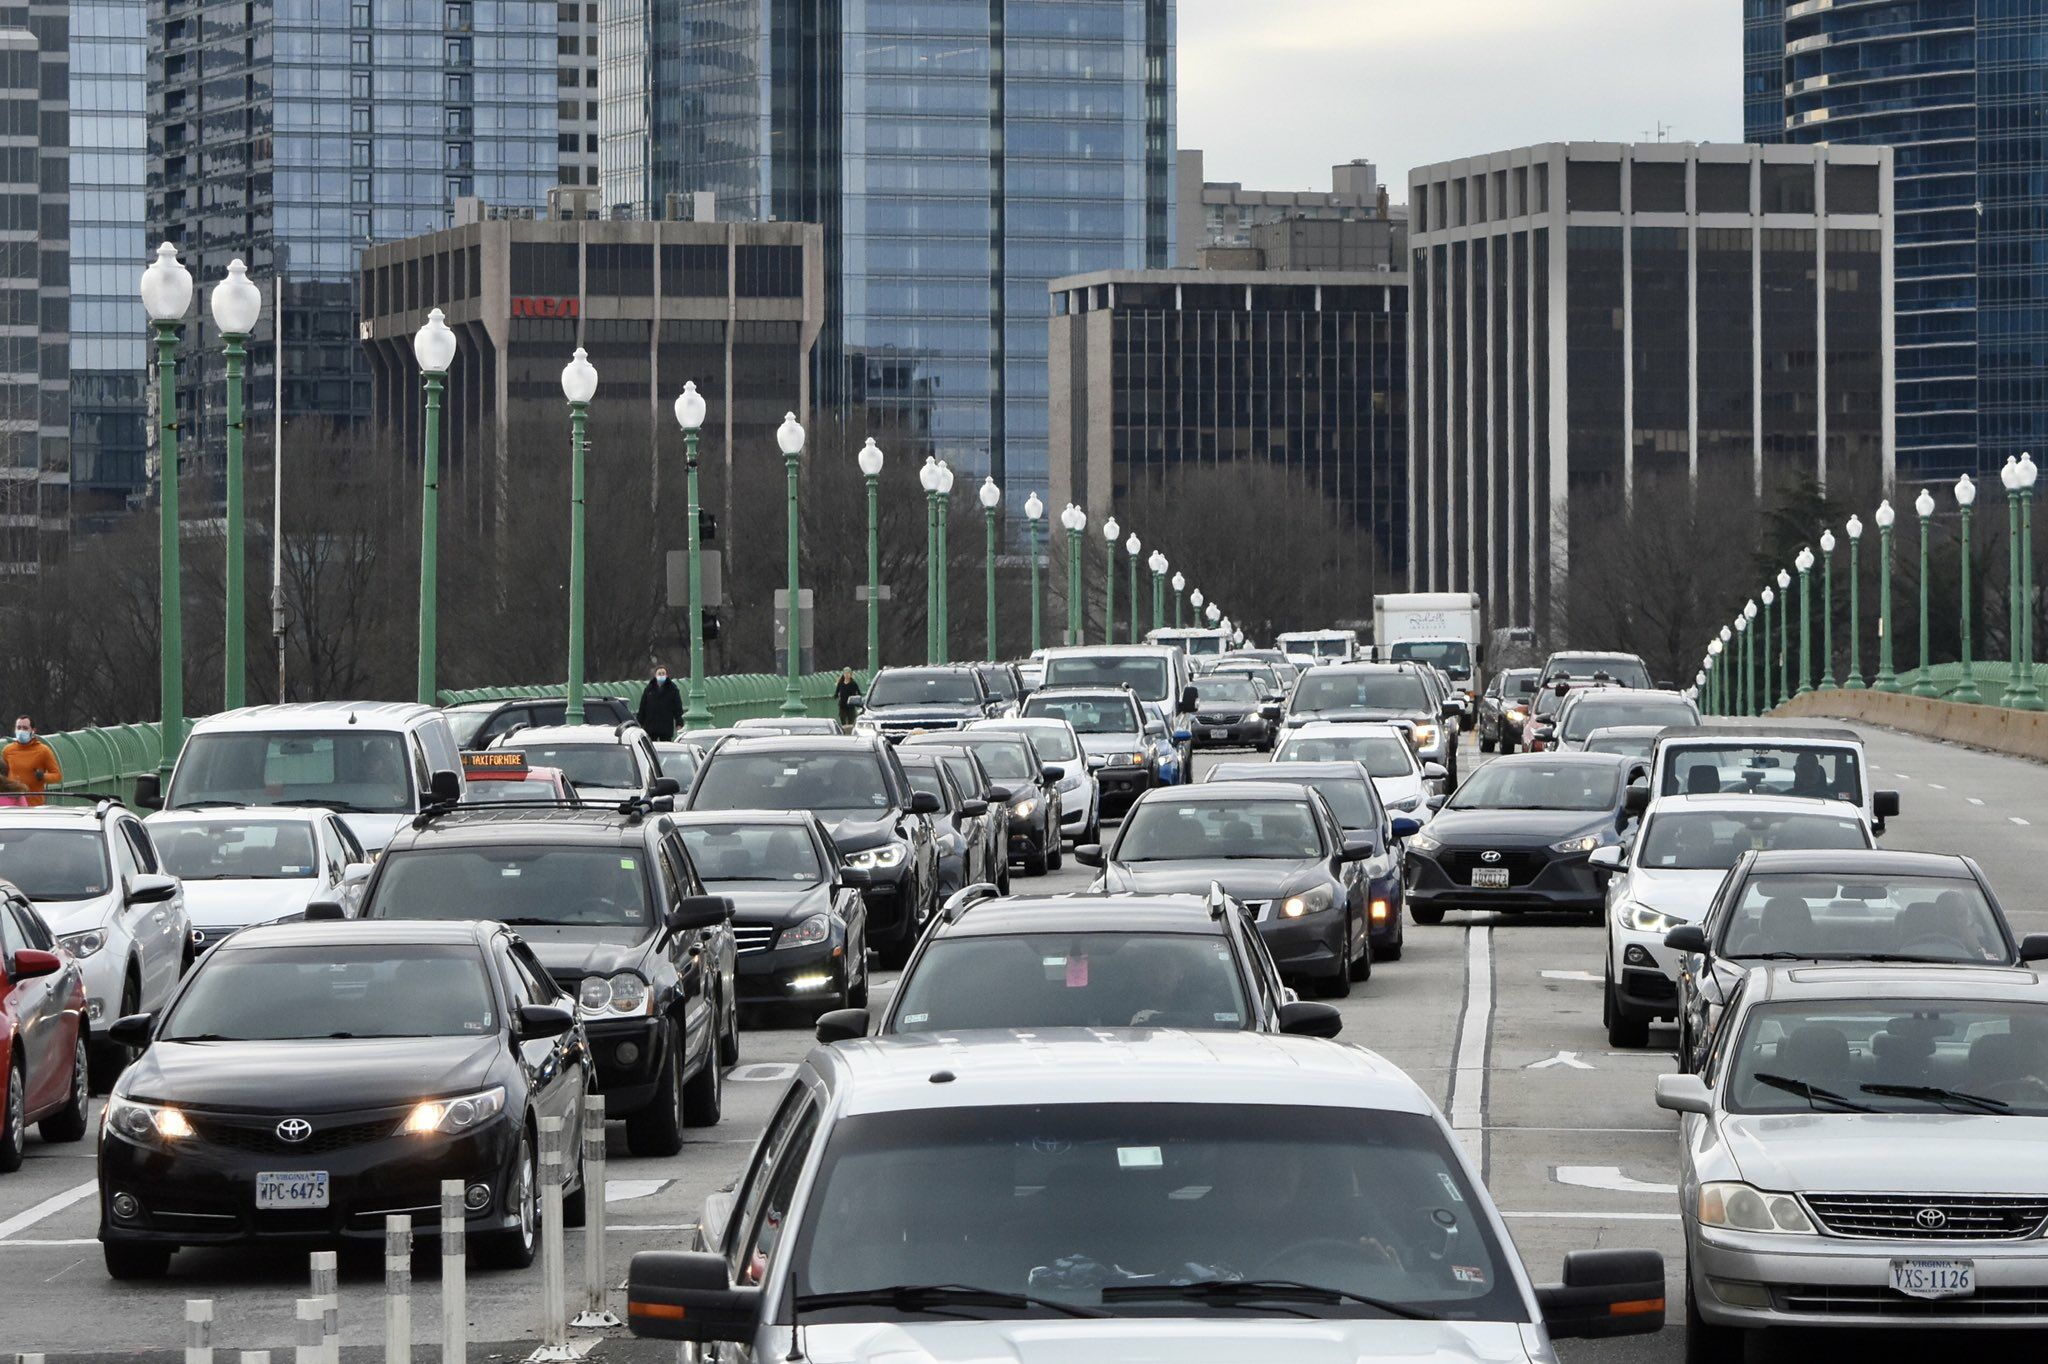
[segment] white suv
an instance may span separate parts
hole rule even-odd
[[[79,961],[88,996],[87,1021],[93,1036],[91,1060],[95,1090],[105,1088],[129,1058],[125,1049],[104,1039],[107,1029],[121,1016],[158,1010],[168,1001],[190,959],[190,928],[180,881],[164,872],[154,845],[141,820],[116,802],[102,801],[97,804],[0,810],[0,877],[13,883],[32,901],[64,951]]]
[[[522,751],[530,765],[560,769],[582,800],[593,803],[615,803],[652,794],[661,774],[659,760],[647,735],[637,724],[623,723],[616,726],[590,725],[539,727],[513,730],[495,739],[492,747]]]

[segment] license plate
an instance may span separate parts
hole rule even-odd
[[[256,1177],[256,1204],[259,1209],[326,1209],[329,1205],[329,1175],[327,1171],[259,1172]]]
[[[1213,740],[1227,739],[1229,733],[1228,729],[1212,728],[1207,731],[1207,737]]]
[[[1890,1265],[1891,1288],[1907,1296],[1923,1299],[1942,1299],[1971,1296],[1975,1291],[1974,1262],[1969,1260],[1891,1260]]]
[[[1509,884],[1509,871],[1504,868],[1474,868],[1471,883],[1476,888],[1506,888]]]

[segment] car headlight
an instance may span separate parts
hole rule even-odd
[[[456,1134],[473,1129],[503,1111],[505,1092],[501,1085],[489,1089],[459,1096],[422,1101],[411,1111],[401,1125],[401,1131],[411,1135]]]
[[[1433,746],[1437,739],[1437,727],[1433,724],[1419,724],[1412,727],[1410,733],[1412,745],[1417,748],[1427,748]]]
[[[1405,845],[1408,850],[1426,853],[1432,853],[1441,849],[1442,845],[1441,841],[1425,832],[1418,832],[1405,840]]]
[[[1753,1232],[1803,1234],[1817,1234],[1813,1225],[1793,1195],[1762,1191],[1740,1181],[1704,1182],[1698,1190],[1697,1216],[1701,1225]]]
[[[622,972],[609,977],[593,975],[584,978],[579,987],[577,1001],[579,1008],[587,1015],[629,1015],[646,1013],[649,1007],[650,995],[647,981],[636,973]]]
[[[791,948],[818,944],[827,941],[830,935],[830,921],[824,913],[818,913],[810,916],[799,923],[782,931],[775,941],[775,949]]]
[[[1506,709],[1505,714],[1507,718],[1518,722],[1523,721],[1526,717],[1526,709],[1519,707],[1511,707]]]
[[[1624,928],[1646,933],[1660,934],[1689,921],[1680,917],[1662,912],[1642,904],[1628,903],[1623,906],[1617,917]]]
[[[1288,918],[1298,918],[1310,914],[1327,911],[1333,906],[1335,899],[1334,893],[1328,885],[1315,887],[1300,893],[1286,897],[1281,906],[1281,914]]]
[[[82,959],[92,957],[106,946],[109,935],[105,929],[96,929],[59,936],[58,941],[75,958]]]
[[[1599,835],[1587,835],[1553,843],[1552,848],[1555,852],[1565,853],[1589,852],[1601,845]]]
[[[193,1127],[178,1108],[144,1103],[116,1096],[108,1099],[103,1119],[107,1127],[124,1138],[139,1143],[180,1140],[194,1136]]]
[[[1407,812],[1419,809],[1423,803],[1423,797],[1419,794],[1401,800],[1387,803],[1387,808],[1391,810]]]
[[[873,848],[846,854],[845,861],[849,867],[860,870],[897,867],[904,862],[908,853],[907,845],[899,842],[893,842]]]
[[[1034,813],[1040,803],[1036,797],[1027,797],[1012,804],[1011,808],[1012,814],[1018,817],[1028,817]]]
[[[1148,761],[1148,753],[1141,751],[1134,751],[1126,753],[1115,753],[1108,756],[1107,765],[1112,766],[1142,766]]]

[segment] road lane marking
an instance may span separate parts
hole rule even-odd
[[[695,1231],[698,1224],[612,1224],[607,1227],[608,1233],[651,1232],[679,1232]]]
[[[1454,1055],[1451,1124],[1472,1163],[1484,1173],[1484,1099],[1493,992],[1490,927],[1475,926],[1466,929],[1466,973],[1464,1011]]]
[[[1945,791],[1948,789],[1944,784],[1929,782],[1930,789],[1940,791]]]
[[[605,1186],[605,1201],[607,1205],[649,1197],[668,1187],[674,1181],[667,1179],[607,1179]]]
[[[1579,1053],[1571,1051],[1560,1051],[1549,1058],[1528,1064],[1522,1069],[1540,1069],[1562,1067],[1589,1071],[1595,1069],[1591,1064],[1579,1059]]]
[[[1604,977],[1584,970],[1543,970],[1539,973],[1543,978],[1581,983],[1604,983]]]
[[[22,1248],[79,1247],[100,1244],[97,1238],[78,1238],[74,1239],[19,1239],[0,1241],[0,1250]]]
[[[2008,816],[2009,819],[2013,824],[2021,826],[2028,826],[2030,822],[2024,818],[2016,816]]]
[[[1618,1166],[1557,1166],[1554,1172],[1556,1181],[1561,1184],[1617,1192],[1653,1194],[1664,1196],[1675,1196],[1677,1192],[1676,1184],[1649,1183],[1637,1180],[1622,1173]]]
[[[96,1193],[98,1185],[96,1180],[91,1180],[52,1196],[0,1224],[0,1242],[4,1242],[8,1237],[31,1226]]]
[[[1966,798],[1970,804],[1981,807],[1985,803],[1983,799],[1974,797]]]

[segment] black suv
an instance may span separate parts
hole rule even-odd
[[[735,950],[729,899],[707,895],[672,819],[638,804],[628,809],[482,807],[423,814],[392,837],[364,891],[360,917],[393,920],[495,920],[517,929],[551,977],[574,999],[590,1044],[609,1118],[626,1120],[629,1150],[639,1156],[674,1155],[682,1146],[682,1127],[716,1125],[722,1111],[722,1066],[735,1063],[739,1053]],[[340,917],[336,905],[308,917]]]
[[[886,963],[901,963],[939,902],[936,845],[925,816],[940,812],[937,798],[914,792],[891,744],[871,735],[743,737],[736,735],[718,744],[699,768],[685,803],[691,811],[750,810],[811,810],[824,822],[844,862],[847,881],[860,887],[867,906],[870,943]]]
[[[878,672],[858,705],[861,712],[854,725],[856,732],[878,734],[893,741],[912,733],[959,730],[972,722],[999,714],[1006,703],[988,688],[979,667],[964,665],[885,668]]]

